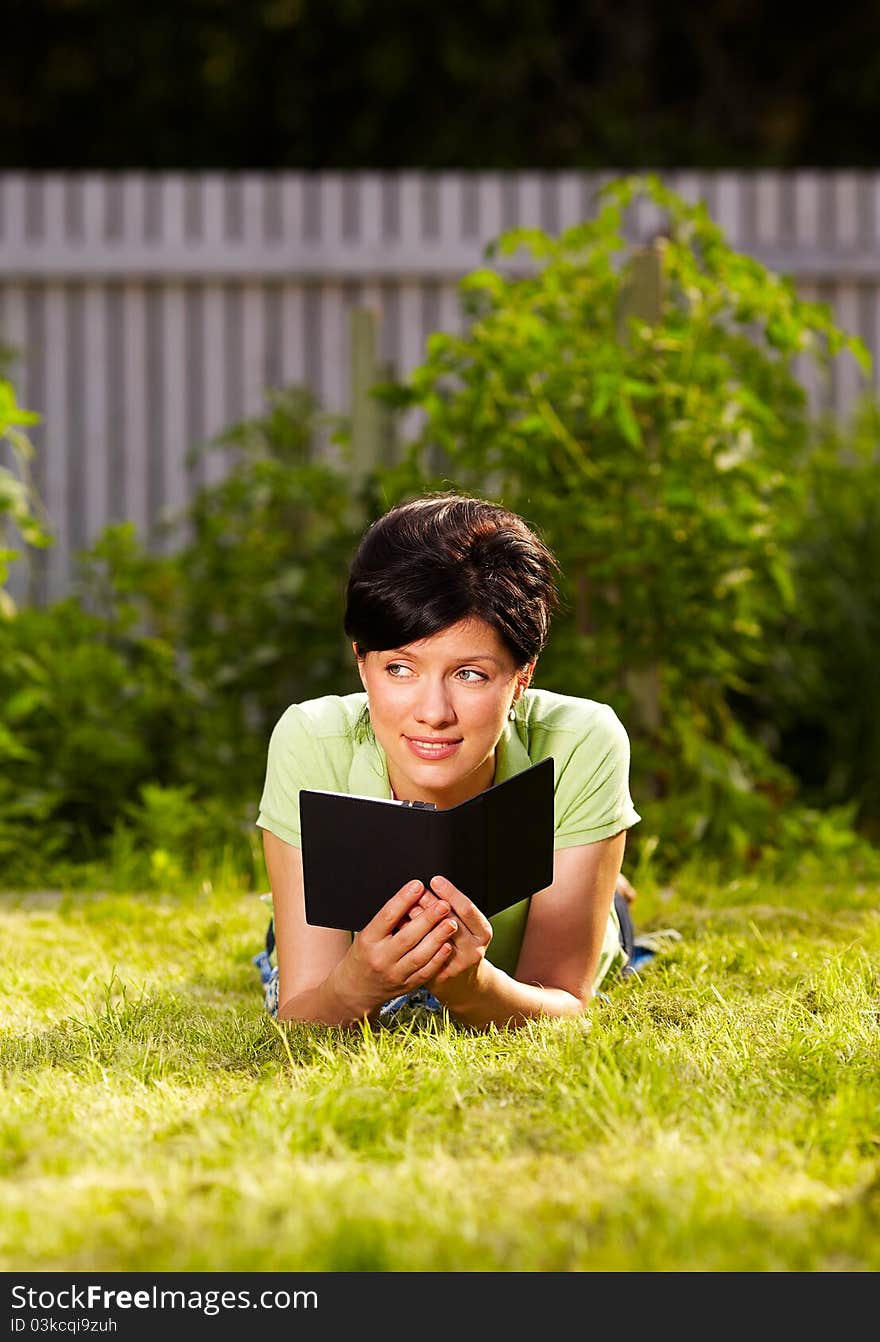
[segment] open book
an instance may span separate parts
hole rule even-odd
[[[454,807],[440,811],[429,803],[394,801],[326,791],[300,791],[301,848],[303,865],[306,917],[309,924],[359,931],[405,883],[417,877],[427,886],[434,875],[444,875],[489,917],[547,887],[553,880],[554,818],[554,763],[550,757]]]

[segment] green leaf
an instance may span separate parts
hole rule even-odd
[[[641,428],[628,399],[620,395],[615,404],[615,411],[617,424],[626,440],[634,447],[642,446],[643,438]]]

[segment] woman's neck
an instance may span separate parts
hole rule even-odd
[[[395,800],[431,802],[439,809],[449,809],[466,801],[493,785],[496,763],[494,753],[472,774],[448,788],[440,789],[419,789],[419,794],[415,795],[415,787],[411,784],[395,785],[395,781],[389,778],[392,796]]]

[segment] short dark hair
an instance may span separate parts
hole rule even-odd
[[[494,502],[454,493],[433,493],[396,505],[367,528],[351,564],[347,586],[344,630],[356,645],[357,654],[405,646],[439,632],[467,618],[478,618],[494,628],[520,668],[536,660],[545,644],[558,599],[555,577],[559,567],[554,555],[522,517]]]

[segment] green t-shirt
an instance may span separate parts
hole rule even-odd
[[[555,849],[592,843],[626,830],[639,820],[629,792],[630,749],[627,733],[610,705],[530,687],[522,694],[497,746],[494,782],[499,782],[552,755],[555,779]],[[301,789],[334,791],[388,799],[392,797],[385,754],[371,732],[362,728],[367,695],[361,692],[342,696],[327,696],[291,705],[279,719],[270,737],[265,780],[257,823],[291,845],[300,847],[299,793]],[[494,965],[513,975],[522,942],[530,900],[525,900],[492,918],[493,937],[486,955]],[[616,916],[612,908],[594,987],[625,963]]]

